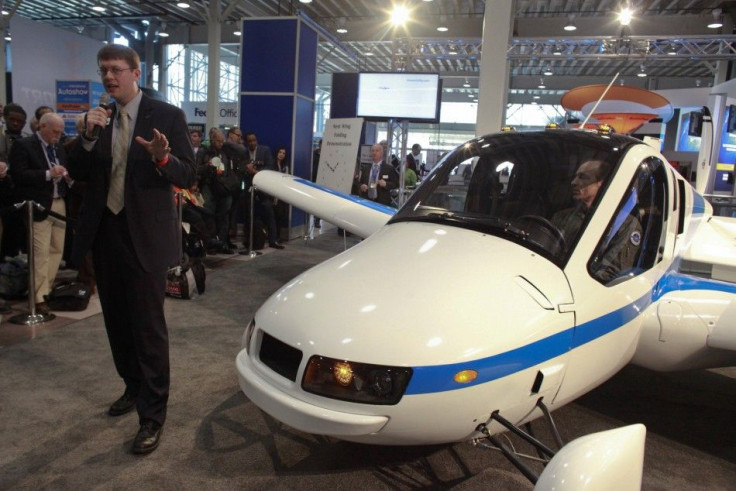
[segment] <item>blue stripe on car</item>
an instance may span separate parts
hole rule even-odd
[[[634,302],[602,316],[522,347],[482,359],[466,362],[445,365],[413,367],[413,374],[405,394],[413,395],[442,392],[466,388],[485,383],[513,374],[564,354],[568,351],[584,345],[614,331],[636,318],[644,309],[667,293],[680,290],[699,290],[716,291],[736,294],[736,284],[694,277],[668,271],[658,282],[653,289]],[[453,378],[457,371],[475,369],[479,375],[473,382],[465,384],[457,384]]]

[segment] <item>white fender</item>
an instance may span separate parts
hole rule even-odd
[[[614,491],[637,490],[641,489],[646,429],[641,423],[620,428],[596,433],[581,437],[565,445],[548,464],[540,476],[535,486],[535,490],[555,491],[570,490],[610,490]]]

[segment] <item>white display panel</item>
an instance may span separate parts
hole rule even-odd
[[[366,118],[436,121],[438,117],[438,109],[440,98],[440,79],[439,74],[393,73],[360,73],[359,80],[357,110],[357,116]]]

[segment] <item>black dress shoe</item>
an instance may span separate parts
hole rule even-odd
[[[137,395],[127,391],[109,407],[108,414],[111,416],[117,416],[125,414],[135,409],[136,405]]]
[[[286,247],[281,244],[277,243],[272,243],[274,244],[269,244],[270,249],[271,248],[278,249],[283,249]]]
[[[132,449],[134,454],[147,454],[155,450],[159,444],[163,426],[151,420],[144,420],[135,438]]]

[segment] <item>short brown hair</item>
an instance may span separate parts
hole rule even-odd
[[[125,61],[130,68],[135,69],[140,69],[140,56],[132,49],[125,46],[114,44],[107,44],[100,49],[97,54],[97,60],[98,66],[102,60],[121,59]]]

